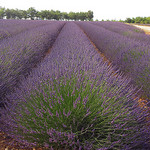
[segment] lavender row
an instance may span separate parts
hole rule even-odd
[[[133,89],[128,79],[124,78],[119,74],[116,76],[113,68],[106,63],[103,62],[103,60],[97,52],[85,34],[81,31],[77,25],[72,22],[68,22],[64,27],[55,42],[51,50],[51,52],[40,64],[37,68],[33,69],[31,74],[27,78],[23,80],[19,88],[17,88],[15,92],[7,97],[8,100],[12,102],[3,114],[4,122],[3,131],[20,143],[24,143],[22,147],[44,147],[51,150],[56,149],[92,150],[93,149],[131,149],[144,148],[148,147],[149,133],[149,128],[146,124],[147,111],[143,108],[139,108],[135,93],[135,89]],[[9,143],[13,145],[15,143]]]
[[[0,19],[0,41],[4,39],[15,35],[25,31],[28,30],[38,27],[45,25],[47,25],[53,22],[54,21],[44,21],[34,20],[36,21],[30,20],[4,20]]]
[[[48,50],[53,44],[60,31],[64,24],[64,22],[55,22],[50,24],[33,29],[34,30],[24,32],[19,34],[14,37],[7,39],[3,40],[3,41],[0,46],[0,97],[0,102],[2,102],[1,106],[2,105],[6,94],[13,90],[13,87],[18,85],[19,81],[22,76],[26,76],[33,67],[43,58],[45,54]]]
[[[124,23],[118,22],[109,22],[105,21],[107,22],[103,21],[105,22],[90,22],[93,24],[104,28],[111,31],[119,34],[132,39],[133,40],[139,41],[140,43],[143,42],[143,44],[149,45],[150,37],[150,36],[145,34],[143,30],[138,28],[131,25],[129,25]]]
[[[136,41],[108,30],[104,28],[99,26],[93,25],[87,22],[79,22],[77,23],[84,31],[94,43],[99,50],[112,62],[112,64],[118,67],[120,71],[121,71],[126,75],[132,79],[132,83],[140,88],[142,87],[141,93],[144,98],[146,98],[150,99],[150,71],[150,46],[145,44],[143,44],[143,42]]]

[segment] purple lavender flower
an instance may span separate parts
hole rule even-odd
[[[149,87],[150,81],[150,59],[149,61],[150,55],[150,43],[149,45],[150,37],[146,35],[140,31],[137,34],[137,28],[133,27],[130,26],[123,23],[115,22],[77,22],[77,23],[84,31],[90,39],[96,46],[100,52],[104,54],[105,56],[111,63],[114,66],[122,72],[131,79],[132,84],[137,87],[142,88],[141,92],[140,90],[140,95],[144,98],[150,100],[150,85]],[[125,31],[128,35],[124,35]]]
[[[35,143],[39,146],[43,147],[47,143],[48,148],[55,149],[83,149],[87,150],[98,149],[123,149],[128,148],[132,149],[143,148],[145,144],[149,145],[149,140],[150,130],[146,117],[148,114],[144,108],[137,107],[138,105],[137,96],[129,80],[119,74],[116,77],[114,69],[105,62],[103,62],[103,58],[99,55],[87,37],[75,23],[69,21],[63,28],[56,40],[51,50],[51,53],[31,72],[30,76],[22,81],[22,83],[18,89],[11,94],[7,95],[8,100],[14,103],[8,103],[9,106],[7,110],[3,112],[2,116],[4,123],[2,130],[19,142],[23,142],[25,140],[31,148]],[[29,115],[26,112],[26,107],[28,111]]]
[[[19,21],[15,20],[11,21],[5,20],[0,20],[0,23],[2,30],[10,30],[8,31],[7,31],[11,36],[0,41],[0,107],[2,107],[5,103],[6,95],[13,91],[20,83],[22,79],[22,77],[27,77],[27,76],[33,67],[42,60],[45,55],[45,54],[52,46],[56,38],[64,24],[64,22],[55,22],[51,21],[47,22],[43,21],[37,21],[33,22],[29,21]],[[7,29],[5,28],[8,27]]]

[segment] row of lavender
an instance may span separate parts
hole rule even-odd
[[[142,42],[148,45],[150,44],[149,42],[150,40],[150,36],[145,34],[143,30],[135,27],[134,26],[119,22],[110,22],[105,21],[101,22],[91,22],[91,23],[104,28],[111,31],[119,34],[132,39],[133,40],[139,41],[140,43]]]
[[[3,39],[3,40],[0,45],[0,106],[3,106],[5,99],[5,95],[12,91],[13,91],[13,87],[17,86],[22,76],[26,76],[35,65],[43,58],[45,54],[48,50],[53,44],[60,31],[64,24],[64,22],[54,22],[52,23],[47,23],[47,25],[40,25],[40,26],[35,28],[35,29],[25,31],[18,34],[9,38]],[[34,27],[37,26],[35,22]],[[22,26],[23,31],[24,30],[24,26]],[[25,24],[27,25],[28,20]],[[31,28],[30,24],[29,25]]]
[[[35,20],[37,21],[27,20],[4,20],[0,19],[0,43],[3,39],[8,38],[12,36],[14,36],[22,32],[33,29],[34,28],[39,27],[45,25],[47,25],[53,22],[54,21],[43,21]]]
[[[94,43],[99,50],[111,61],[113,65],[117,66],[123,73],[132,79],[132,82],[135,86],[142,87],[141,93],[143,98],[147,98],[150,99],[150,58],[150,44],[139,40],[137,41],[136,39],[127,37],[112,31],[108,30],[103,27],[101,27],[101,22],[99,26],[97,25],[93,25],[92,23],[84,22],[78,22],[77,24],[79,25],[90,38]],[[107,24],[108,23],[109,25],[109,22],[105,23]],[[147,36],[146,34],[145,37]]]
[[[130,81],[118,74],[117,77],[111,66],[104,62],[91,43],[88,38],[75,23],[69,22],[64,27],[55,42],[49,55],[45,57],[45,58],[37,68],[33,69],[31,75],[26,79],[24,79],[20,87],[12,94],[7,97],[9,101],[13,102],[3,114],[4,122],[3,131],[7,133],[17,141],[26,144],[21,147],[46,147],[49,149],[72,149],[76,150],[109,149],[128,149],[147,148],[149,139],[150,130],[146,123],[147,112],[145,109],[138,106],[138,102],[136,98],[135,91],[130,84]],[[9,143],[13,145],[15,143]]]

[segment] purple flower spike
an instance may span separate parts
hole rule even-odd
[[[51,49],[51,53],[47,54],[47,55],[36,68],[32,69],[31,74],[21,80],[21,85],[12,92],[7,94],[8,104],[8,108],[2,112],[1,120],[3,124],[0,124],[1,131],[6,133],[16,141],[20,143],[25,143],[24,148],[41,146],[42,147],[47,144],[48,149],[81,149],[85,150],[106,149],[143,149],[149,146],[149,141],[150,129],[147,118],[149,114],[146,108],[139,107],[138,97],[135,89],[128,78],[123,76],[114,70],[116,69],[102,60],[103,59],[95,49],[92,43],[83,31],[73,22],[68,22],[64,26]],[[99,44],[109,49],[110,44],[115,38],[107,40],[110,35],[106,30],[100,29],[89,22],[75,22],[85,28],[98,40]],[[119,57],[123,57],[118,53],[114,53],[119,49],[119,48],[114,52],[110,52],[113,56],[112,61],[115,57],[115,54]],[[112,44],[110,48],[115,49],[117,44],[115,45]],[[102,36],[94,36],[101,31]],[[45,29],[47,33],[51,29]],[[132,48],[138,47],[138,44],[133,47]],[[93,31],[97,28],[97,32]],[[109,52],[106,48],[106,53]],[[62,26],[63,22],[59,24]],[[40,45],[38,42],[36,46]]]

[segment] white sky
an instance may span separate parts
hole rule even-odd
[[[128,17],[132,18],[133,17],[141,16],[142,17],[146,17],[150,16],[150,0],[0,0],[0,6],[7,8],[16,8],[26,10],[30,7],[33,7],[37,10],[51,10],[51,9],[55,10],[59,10],[62,12],[69,12],[71,11],[76,12],[92,10],[94,13],[94,20],[96,19],[100,20],[105,19],[103,20],[110,19],[118,19],[116,20],[123,19],[123,20],[126,19]]]

